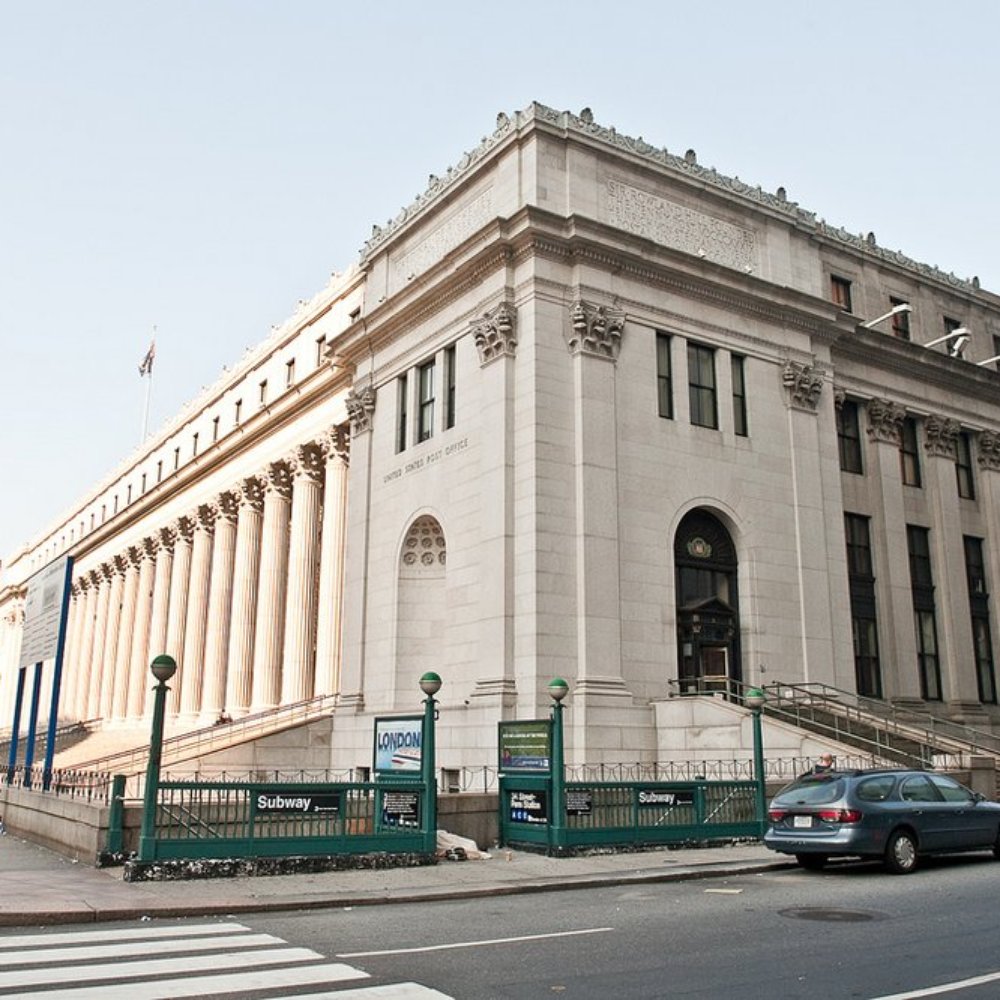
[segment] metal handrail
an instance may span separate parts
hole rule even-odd
[[[319,718],[335,709],[340,695],[333,694],[320,696],[251,715],[232,721],[179,734],[163,741],[162,760],[164,764],[175,762],[228,748],[253,739]],[[84,762],[80,766],[92,770],[108,770],[126,774],[145,768],[149,750],[148,743],[140,746]]]

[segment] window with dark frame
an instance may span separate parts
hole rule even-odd
[[[863,474],[862,450],[858,404],[852,400],[845,399],[836,409],[836,417],[840,466],[842,471],[857,474]]]
[[[934,588],[929,541],[929,530],[921,526],[907,525],[907,536],[918,665],[918,670],[922,699],[929,701],[939,701],[942,697],[939,651],[936,624]]]
[[[435,362],[432,360],[418,367],[418,382],[419,404],[417,419],[417,441],[422,442],[432,437],[434,432],[435,391]]]
[[[315,363],[316,367],[320,367],[323,363],[326,344],[326,336],[324,335],[316,339],[316,348]]]
[[[157,483],[162,482],[163,464],[162,460],[158,460],[157,465]]]
[[[990,621],[989,596],[986,574],[986,564],[982,538],[964,535],[963,539],[970,608],[970,616],[979,700],[987,704],[997,704],[997,696]]]
[[[291,359],[286,362],[285,384],[286,388],[290,388],[294,386],[295,382],[295,359]]]
[[[900,456],[901,474],[903,485],[918,487],[922,486],[916,418],[906,417],[903,421],[901,429]]]
[[[840,276],[835,275],[831,275],[830,279],[831,295],[831,299],[843,312],[852,313],[851,281]]]
[[[952,333],[959,329],[963,326],[963,322],[957,319],[945,316],[943,319],[944,329],[946,334]]]
[[[747,410],[747,402],[745,382],[745,360],[743,356],[731,354],[731,374],[733,401],[733,411],[734,431],[737,436],[748,436]]]
[[[178,445],[174,450],[174,471],[179,470],[180,458],[180,448]]]
[[[891,316],[891,332],[895,337],[909,341],[911,339],[910,322],[910,312],[902,311]],[[893,308],[908,304],[906,300],[890,297],[890,304]]]
[[[199,440],[199,435],[196,431],[192,436],[192,457],[198,456]]]
[[[140,495],[142,495],[146,492],[147,484],[147,474],[143,473],[141,476],[140,485]]]
[[[400,453],[406,449],[407,443],[408,374],[405,373],[397,378],[397,417],[396,440],[396,452]]]
[[[858,693],[866,697],[882,698],[882,683],[879,653],[875,589],[869,517],[845,512],[845,529],[856,683]]]
[[[975,486],[973,471],[970,436],[964,431],[959,433],[956,439],[956,474],[958,494],[962,498],[975,500]]]
[[[215,416],[212,421],[212,439],[213,443],[217,442],[219,437],[220,423],[220,416]]]
[[[444,350],[445,382],[446,397],[445,402],[445,429],[450,429],[455,426],[456,412],[456,348],[454,344]]]
[[[674,419],[673,401],[671,352],[671,337],[668,333],[656,332],[656,355],[658,414],[661,418]]]
[[[268,393],[268,383],[266,378],[259,383],[259,403],[260,407],[265,407],[267,403]]]
[[[235,400],[234,409],[234,426],[238,427],[241,423],[242,403],[242,399]]]
[[[690,417],[691,424],[714,429],[718,428],[717,396],[715,370],[715,349],[698,344],[688,342],[687,349]]]

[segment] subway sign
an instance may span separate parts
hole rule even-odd
[[[274,788],[257,790],[253,795],[255,813],[284,814],[339,814],[341,807],[341,793],[336,791],[320,790],[304,788]]]

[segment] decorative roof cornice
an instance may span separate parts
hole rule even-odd
[[[874,233],[854,234],[841,227],[832,226],[812,212],[789,200],[783,186],[772,193],[699,163],[693,149],[682,156],[669,152],[666,147],[655,147],[641,137],[635,138],[619,133],[615,128],[599,125],[588,107],[576,115],[533,102],[525,110],[498,114],[494,130],[441,176],[430,175],[426,189],[383,226],[373,225],[372,234],[360,253],[362,263],[376,252],[404,225],[456,187],[495,148],[507,138],[533,122],[540,122],[605,144],[714,188],[724,195],[745,200],[787,217],[791,222],[815,230],[816,234],[866,256],[915,272],[920,278],[936,281],[968,293],[980,291],[978,278],[966,280],[933,266],[918,262],[900,251],[879,247]]]

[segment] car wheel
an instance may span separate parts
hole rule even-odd
[[[811,871],[822,870],[828,859],[826,855],[816,854],[795,854],[796,862],[803,868]]]
[[[884,857],[884,863],[887,870],[893,874],[909,874],[916,869],[918,860],[917,843],[913,834],[904,830],[900,830],[891,835],[887,844]]]

